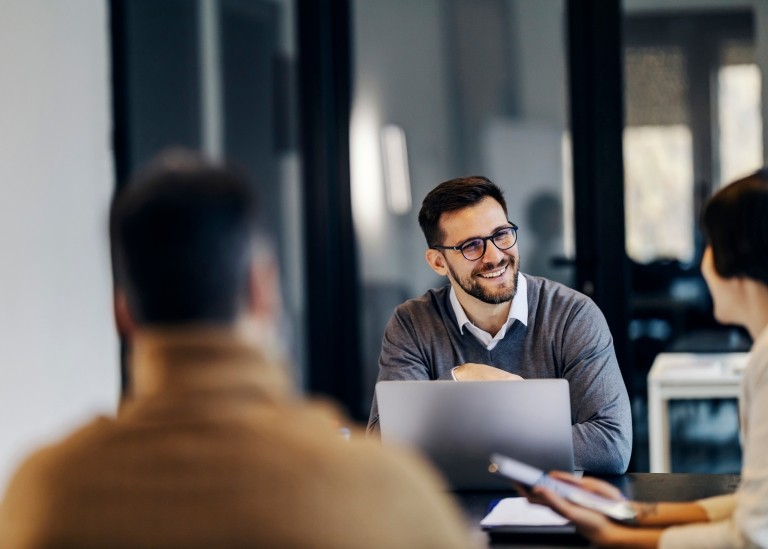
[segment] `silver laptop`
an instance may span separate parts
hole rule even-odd
[[[519,381],[483,381],[463,382],[441,381],[380,381],[376,386],[381,436],[384,443],[395,442],[413,447],[426,454],[443,474],[453,490],[510,490],[510,483],[488,472],[489,456],[494,452],[504,454],[546,471],[554,469],[573,471],[573,449],[568,381],[563,379],[535,379]]]

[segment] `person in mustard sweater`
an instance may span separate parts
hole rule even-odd
[[[280,302],[276,264],[259,228],[252,188],[238,173],[186,151],[166,152],[117,195],[111,210],[111,233],[116,281],[116,315],[119,327],[130,342],[131,388],[116,417],[98,417],[57,443],[31,455],[13,476],[0,507],[0,546],[6,549],[54,547],[103,548],[291,547],[300,548],[466,547],[472,544],[464,519],[432,469],[416,456],[381,446],[354,431],[349,440],[339,434],[339,424],[349,424],[330,404],[303,400],[293,390],[275,346]]]

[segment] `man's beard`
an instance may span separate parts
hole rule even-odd
[[[496,305],[510,301],[515,297],[518,285],[519,271],[517,260],[512,256],[507,259],[503,260],[496,265],[485,263],[477,266],[467,278],[460,278],[448,263],[448,268],[452,277],[466,293],[485,303],[489,304]],[[511,288],[503,288],[494,292],[486,289],[474,278],[478,274],[495,270],[505,266],[513,270],[513,283]]]

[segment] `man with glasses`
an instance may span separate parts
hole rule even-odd
[[[418,219],[427,241],[426,262],[439,275],[447,277],[450,284],[430,291],[397,307],[387,326],[382,344],[378,381],[417,379],[469,381],[474,380],[515,380],[530,378],[566,378],[570,384],[575,467],[594,473],[625,473],[630,458],[632,439],[631,410],[613,347],[612,338],[603,315],[591,299],[569,288],[544,278],[520,274],[516,225],[508,220],[506,202],[500,188],[483,176],[447,180],[431,191],[424,200]],[[374,398],[368,426],[369,432],[378,430],[378,408]],[[509,421],[526,421],[523,417]]]

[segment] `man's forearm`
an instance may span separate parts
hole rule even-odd
[[[576,468],[589,472],[599,474],[622,474],[626,472],[631,453],[631,438],[627,438],[626,434],[619,433],[614,426],[606,427],[596,422],[575,423],[572,427],[574,451],[574,459]],[[631,427],[629,427],[627,432],[631,434]]]

